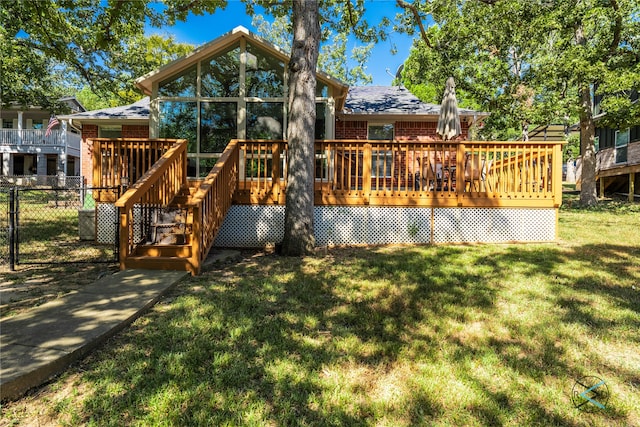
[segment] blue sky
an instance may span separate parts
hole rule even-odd
[[[149,28],[148,34],[173,35],[178,42],[189,43],[197,46],[210,41],[240,25],[255,33],[255,29],[251,25],[252,17],[246,15],[244,4],[238,0],[229,0],[226,9],[217,11],[212,15],[197,16],[190,14],[186,22],[179,22],[174,26],[161,29]],[[391,33],[387,40],[375,46],[367,66],[367,72],[373,76],[373,85],[389,86],[394,78],[387,73],[387,68],[392,76],[409,55],[413,37],[398,33]],[[377,23],[382,15],[393,19],[400,9],[396,5],[396,0],[368,0],[366,19],[371,23]],[[397,52],[394,56],[391,51],[395,45]]]

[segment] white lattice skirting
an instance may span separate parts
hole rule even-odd
[[[556,237],[556,209],[472,208],[417,208],[395,207],[331,207],[321,206],[314,208],[314,226],[317,245],[341,245],[433,243],[510,242],[554,241]],[[234,205],[229,211],[215,241],[215,247],[260,247],[282,241],[284,231],[284,206],[248,206]]]

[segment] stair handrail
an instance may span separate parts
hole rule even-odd
[[[149,208],[166,207],[181,190],[187,186],[187,139],[177,139],[170,149],[166,151],[158,161],[146,172],[116,201],[115,206],[119,212],[119,253],[120,265],[123,269],[125,260],[135,251],[135,247],[139,244],[134,235],[134,207]],[[139,229],[145,229],[144,224],[138,224]],[[140,217],[137,222],[144,221]]]
[[[238,184],[238,174],[239,144],[237,140],[231,140],[210,172],[200,184],[197,190],[190,199],[189,206],[193,213],[192,240],[192,253],[190,262],[193,272],[199,273],[203,262],[207,256],[214,242],[216,236],[232,203],[233,196]]]

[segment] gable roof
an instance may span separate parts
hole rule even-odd
[[[195,50],[183,57],[175,60],[137,79],[135,84],[147,95],[151,95],[153,83],[162,81],[182,71],[196,63],[233,44],[241,38],[244,38],[266,50],[271,55],[286,63],[289,62],[290,56],[280,48],[255,35],[243,26],[238,26],[231,31],[195,49]],[[335,89],[334,94],[337,104],[341,109],[349,86],[319,69],[316,74],[318,79],[329,86]]]
[[[145,97],[140,100],[132,104],[128,105],[108,108],[97,110],[83,112],[65,116],[59,116],[60,118],[80,121],[84,123],[99,123],[108,120],[112,123],[118,123],[121,121],[132,124],[135,123],[147,124],[149,120],[150,108],[150,97]]]
[[[82,104],[75,96],[64,96],[56,100],[67,105],[71,111],[71,113],[83,112],[87,110],[85,108]],[[10,101],[3,105],[0,101],[0,105],[5,109],[16,110],[42,110],[44,111],[42,107],[38,105],[30,105],[26,106],[19,102]],[[45,111],[50,112],[48,109]]]
[[[364,86],[362,87],[350,87],[342,114],[345,116],[357,116],[361,115],[370,117],[377,115],[402,115],[439,116],[440,112],[441,106],[437,104],[424,103],[407,89],[401,86]],[[459,108],[458,110],[461,117],[473,117],[477,118],[489,116],[489,113],[476,111],[471,109]]]

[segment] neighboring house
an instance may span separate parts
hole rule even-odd
[[[596,99],[596,127],[595,131],[596,141],[596,176],[599,181],[599,189],[601,197],[608,193],[626,193],[631,201],[635,195],[640,195],[640,124],[622,129],[616,129],[599,126],[599,120],[603,115],[599,113],[599,102],[601,98],[599,95]],[[638,102],[638,91],[634,91],[630,94],[632,101]]]
[[[185,138],[190,141],[189,148],[188,175],[193,178],[206,176],[228,142],[234,138],[245,139],[283,140],[286,136],[287,81],[286,72],[289,57],[283,51],[251,33],[243,27],[238,28],[200,47],[190,54],[140,78],[136,83],[148,97],[132,105],[76,114],[65,117],[76,127],[82,129],[83,142],[96,137]],[[316,139],[329,139],[415,140],[419,141],[439,139],[435,129],[441,109],[439,105],[423,103],[402,86],[385,87],[375,86],[350,88],[334,78],[320,71],[317,75],[316,106]],[[462,134],[459,139],[466,139],[471,126],[485,118],[489,114],[460,108]],[[83,145],[82,175],[90,176],[92,169],[90,147]]]
[[[528,131],[528,140],[531,141],[566,141],[570,131],[570,128],[562,124],[550,124],[544,125],[536,126]]]
[[[551,141],[567,142],[570,134],[575,133],[579,134],[579,126],[577,125],[568,126],[564,124],[549,124],[543,125],[535,126],[527,132],[528,141],[542,141],[546,142]],[[563,165],[563,181],[570,183],[576,183],[576,159],[571,156],[568,156],[566,164]]]
[[[26,108],[16,105],[2,108],[0,116],[1,125],[0,134],[1,175],[6,178],[11,177],[38,176],[56,176],[62,173],[68,176],[75,176],[80,174],[80,144],[81,136],[76,130],[67,126],[66,120],[60,120],[47,135],[47,130],[51,116],[50,111],[34,106]],[[85,108],[73,96],[59,100],[66,104],[72,113],[84,112]]]

